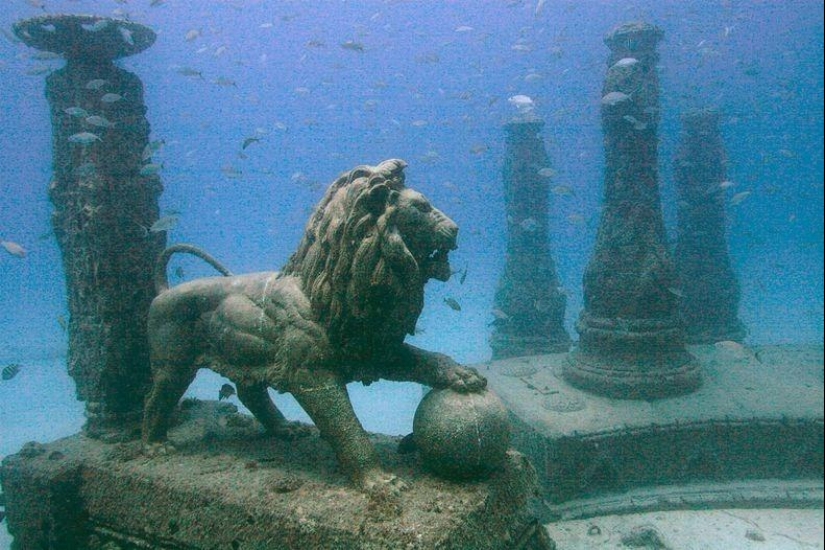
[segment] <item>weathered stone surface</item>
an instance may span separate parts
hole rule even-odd
[[[159,217],[158,199],[163,187],[157,174],[144,174],[141,168],[152,159],[144,154],[151,134],[143,98],[143,86],[137,76],[116,66],[112,60],[146,50],[155,40],[155,32],[135,22],[92,16],[50,14],[18,22],[13,29],[26,45],[64,55],[67,65],[49,75],[46,82],[46,97],[49,103],[53,134],[53,178],[47,190],[54,206],[52,225],[62,256],[67,288],[69,319],[68,329],[69,345],[68,369],[76,384],[78,398],[87,403],[87,433],[103,437],[121,437],[140,415],[151,378],[146,333],[147,312],[155,291],[152,278],[155,260],[165,244],[165,233],[147,231]]]
[[[574,511],[580,499],[596,499],[649,487],[768,480],[823,479],[823,345],[744,347],[730,343],[716,346],[700,345],[690,347],[708,377],[705,385],[692,394],[652,402],[609,398],[589,393],[569,384],[561,374],[568,358],[561,354],[496,361],[479,370],[488,378],[490,387],[500,396],[512,414],[514,447],[527,455],[538,470],[546,501],[556,507]],[[757,505],[766,505],[763,492],[749,497],[747,491],[721,491],[713,498],[714,506],[723,505],[727,493],[732,504],[747,502],[749,498]],[[687,507],[701,505],[701,498],[687,490],[681,493]],[[655,508],[655,502],[637,499],[638,506]],[[779,505],[790,505],[794,499],[775,499]],[[668,498],[667,507],[673,507],[678,496]],[[549,405],[576,403],[567,407]]]
[[[545,123],[531,114],[517,117],[505,124],[506,149],[502,174],[506,209],[507,245],[506,261],[495,296],[495,307],[499,313],[494,320],[490,342],[493,359],[568,351],[571,339],[564,328],[566,297],[562,292],[551,250],[549,234],[551,178],[546,174],[550,167],[550,162],[540,133]]]
[[[719,113],[708,108],[685,113],[682,117],[682,139],[675,158],[674,181],[678,194],[678,236],[674,257],[681,282],[680,311],[685,327],[687,341],[696,344],[724,341],[743,341],[747,332],[738,317],[740,288],[732,267],[726,240],[725,189],[727,160],[719,128]]]
[[[605,42],[611,50],[601,104],[605,158],[604,205],[593,252],[583,278],[584,308],[575,327],[580,335],[579,343],[563,373],[570,383],[597,394],[630,399],[655,399],[692,392],[701,385],[701,374],[697,363],[684,348],[684,333],[679,319],[677,298],[679,283],[668,251],[660,200],[657,162],[659,107],[659,85],[656,70],[658,55],[655,48],[663,36],[661,29],[647,23],[630,23],[617,27],[606,36]]]
[[[172,454],[148,458],[140,454],[138,443],[108,444],[79,435],[33,447],[37,451],[7,456],[0,470],[6,501],[8,528],[15,538],[14,550],[37,548],[202,549],[307,549],[311,548],[360,549],[551,549],[529,504],[537,490],[535,470],[520,453],[508,452],[500,470],[486,481],[456,484],[422,473],[415,455],[396,454],[397,438],[370,436],[387,468],[407,484],[401,505],[370,496],[351,486],[337,467],[332,449],[315,434],[289,443],[261,436],[258,426],[226,404],[186,402],[181,422],[169,435],[178,450]]]

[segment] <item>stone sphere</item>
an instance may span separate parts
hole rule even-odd
[[[447,389],[437,389],[428,393],[420,403],[415,413],[413,427],[414,439],[425,466],[431,472],[444,478],[466,480],[483,478],[501,466],[509,446],[510,432],[508,412],[501,400],[488,389],[478,393],[460,393]]]

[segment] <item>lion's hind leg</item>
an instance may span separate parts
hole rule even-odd
[[[153,367],[153,387],[147,399],[144,412],[142,431],[142,439],[144,444],[163,443],[166,439],[173,410],[194,379],[198,369],[190,365],[174,365],[170,366]]]
[[[310,434],[310,428],[303,424],[287,420],[271,399],[269,395],[265,384],[239,384],[237,386],[238,398],[264,427],[269,434],[282,439],[292,439]]]

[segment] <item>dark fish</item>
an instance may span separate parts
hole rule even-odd
[[[444,303],[453,310],[456,311],[461,311],[461,306],[455,299],[447,297],[448,298],[444,298]]]
[[[18,374],[22,367],[21,364],[13,363],[8,365],[3,368],[1,377],[3,381],[10,380]]]
[[[347,41],[340,44],[342,48],[360,53],[364,53],[365,49],[363,45],[359,42],[353,41]]]
[[[242,150],[244,150],[250,145],[253,143],[261,142],[261,138],[257,137],[248,137],[243,141],[242,146]]]
[[[468,269],[466,266],[459,280],[459,284],[463,285],[465,282],[467,277]]]
[[[229,384],[223,384],[220,389],[218,397],[219,401],[225,399],[227,399],[232,396],[236,394],[236,392],[233,386]]]

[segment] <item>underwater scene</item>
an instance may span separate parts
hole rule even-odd
[[[349,403],[366,432],[397,438],[413,432],[429,387],[480,396],[498,393],[514,423],[502,444],[525,454],[537,469],[547,507],[539,522],[639,511],[586,500],[603,491],[707,479],[815,479],[798,500],[762,499],[776,508],[818,508],[818,525],[798,525],[796,537],[765,539],[756,527],[714,548],[822,548],[823,138],[823,6],[821,1],[655,0],[358,0],[7,0],[0,10],[0,182],[0,458],[83,431],[92,439],[123,443],[114,425],[135,425],[133,439],[163,445],[176,403],[210,402],[254,415],[269,433],[298,437],[313,422],[361,488],[383,483],[351,464],[373,463],[366,437],[325,413]],[[746,464],[758,438],[805,451],[728,470],[719,448],[688,453],[683,469],[640,474],[591,449],[594,467],[562,465],[566,451],[551,442],[672,420],[706,426],[736,418],[799,418],[799,432],[774,434],[764,427],[724,433]],[[580,539],[521,529],[500,548],[609,548],[608,526],[591,522]],[[338,363],[329,376],[347,389],[322,398],[327,372],[296,374],[294,365]],[[625,547],[670,548],[652,531],[621,538]],[[97,530],[101,548],[148,548],[107,533]],[[781,366],[762,377],[756,390],[745,380],[758,364]],[[679,462],[660,449],[680,444],[656,441],[646,460]],[[723,508],[727,500],[705,494],[692,509]],[[14,544],[3,521],[0,548],[27,548],[22,534]],[[205,548],[173,541],[177,526],[158,548]],[[739,365],[745,378],[725,378],[726,365]],[[464,478],[459,459],[439,466]],[[656,403],[675,403],[673,410],[635,408]],[[711,390],[709,401],[681,402]],[[700,521],[683,529],[711,529]],[[265,548],[240,542],[232,548]]]

